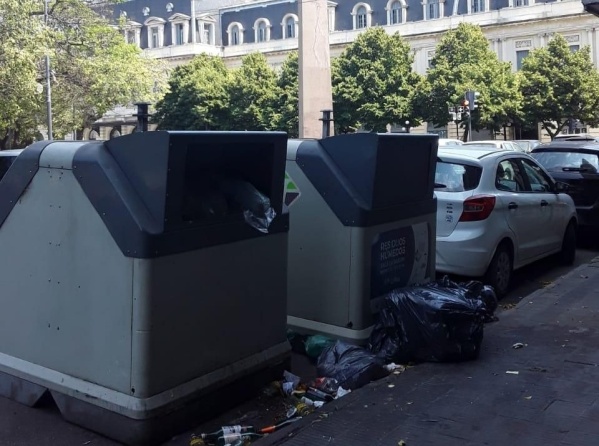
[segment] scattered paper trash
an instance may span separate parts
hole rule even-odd
[[[524,347],[528,345],[523,343],[518,342],[513,344],[512,348],[517,349],[523,348]]]
[[[525,396],[524,399],[529,400],[533,399],[532,398],[532,396]]]
[[[401,440],[399,441],[397,446],[405,446],[408,444],[403,440]]]
[[[394,384],[390,384],[389,383],[388,388],[393,388],[396,386]]]
[[[508,370],[507,372],[506,370],[506,374],[510,374],[517,375],[519,374],[519,371],[512,371]]]
[[[343,387],[339,387],[337,391],[336,399],[340,398],[352,392],[350,391],[352,390],[344,389]]]
[[[402,373],[406,368],[405,366],[396,364],[392,362],[393,363],[388,364],[384,366],[387,371],[392,372],[396,374]]]

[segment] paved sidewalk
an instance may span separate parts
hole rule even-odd
[[[599,259],[579,267],[553,284],[523,299],[516,308],[502,312],[499,322],[486,325],[482,354],[477,361],[454,364],[423,364],[409,369],[401,375],[383,379],[326,406],[310,418],[257,442],[256,446],[287,445],[397,446],[402,439],[409,446],[452,446],[511,445],[525,446],[564,445],[588,446],[598,444],[599,432]],[[514,343],[525,343],[525,348],[513,349]]]
[[[421,364],[397,376],[393,375],[363,388],[327,405],[306,419],[255,443],[256,446],[317,446],[321,445],[360,446],[397,446],[402,439],[409,446],[447,446],[516,445],[521,446],[596,445],[599,437],[599,257],[590,264],[581,266],[551,285],[528,296],[514,309],[500,312],[500,321],[486,326],[481,356],[477,361],[454,364]],[[65,422],[51,404],[39,409],[29,408],[0,397],[0,446],[69,446],[73,445],[116,446],[115,442]],[[190,433],[233,422],[230,412],[166,443],[170,446],[188,446]],[[256,410],[251,401],[233,411],[240,416]],[[513,349],[512,345],[518,342],[528,344],[523,349]],[[518,371],[517,375],[505,371]]]

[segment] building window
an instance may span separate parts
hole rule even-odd
[[[485,5],[485,0],[471,0],[471,13],[476,13],[483,12],[486,10]]]
[[[142,24],[146,27],[147,33],[147,42],[148,48],[153,49],[160,48],[164,46],[164,30],[166,21],[164,19],[157,17],[151,17]],[[171,27],[171,31],[175,29]]]
[[[184,28],[183,24],[176,24],[175,27],[175,41],[177,45],[181,45],[184,44]]]
[[[285,37],[288,38],[295,38],[295,23],[294,19],[290,17],[291,18],[288,18],[286,22]]]
[[[372,9],[368,4],[364,3],[357,3],[352,10],[353,22],[353,29],[362,29],[367,28],[371,26],[371,21]]]
[[[128,30],[127,33],[127,43],[131,44],[135,44],[137,43],[136,38],[136,31],[134,30]]]
[[[208,23],[204,23],[203,25],[204,29],[203,34],[203,43],[210,44],[212,43],[213,37],[213,25]]]
[[[229,24],[227,31],[228,37],[228,44],[231,46],[244,44],[243,34],[244,30],[242,25],[237,22]]]
[[[528,6],[529,4],[529,0],[514,0],[514,6],[517,7]]]
[[[440,10],[440,0],[428,0],[427,4],[426,15],[426,19],[430,20],[433,19],[437,19],[441,17]]]
[[[270,29],[271,25],[268,19],[262,18],[256,21],[254,25],[255,38],[255,42],[265,42],[270,40]]]
[[[401,23],[402,13],[402,9],[401,5],[399,1],[396,1],[392,3],[391,8],[390,20],[390,24],[397,24]]]
[[[580,45],[576,44],[572,45],[569,46],[569,47],[571,51],[571,52],[575,52],[579,50],[580,49]]]
[[[288,14],[283,17],[283,19],[281,23],[282,27],[282,34],[284,39],[291,38],[296,38],[298,34],[298,17],[294,14]]]
[[[366,8],[362,6],[358,8],[356,20],[356,28],[360,29],[368,27],[367,26],[367,15]]]
[[[427,51],[427,69],[430,69],[432,66],[432,62],[435,54],[434,50],[431,50]]]
[[[516,51],[516,66],[517,70],[521,70],[523,63],[524,59],[529,55],[529,50],[519,50],[521,51]]]
[[[159,48],[160,46],[159,31],[158,27],[152,27],[151,30],[151,37],[150,48]]]

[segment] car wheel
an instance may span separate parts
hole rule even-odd
[[[485,278],[485,282],[493,287],[498,298],[499,297],[504,297],[508,290],[510,285],[513,269],[513,262],[511,252],[505,243],[498,246],[498,247],[488,268]]]
[[[574,223],[570,222],[567,227],[564,234],[560,255],[560,259],[563,264],[567,265],[571,265],[574,263],[576,255],[576,228]]]

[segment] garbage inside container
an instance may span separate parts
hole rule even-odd
[[[220,186],[228,200],[243,211],[244,218],[247,224],[264,233],[268,233],[268,229],[276,214],[275,210],[271,206],[270,199],[263,194],[249,182],[230,178],[222,178],[220,181]]]
[[[270,199],[249,182],[241,179],[216,175],[207,172],[203,172],[188,182],[184,211],[184,221],[194,221],[211,217],[222,218],[231,213],[239,212],[243,214],[244,219],[247,224],[261,232],[268,233],[268,228],[276,216],[276,212],[271,205]]]
[[[387,362],[391,361],[403,363],[414,361],[444,362],[470,360],[478,357],[483,337],[484,320],[487,315],[487,309],[482,299],[473,298],[473,287],[469,288],[445,280],[424,285],[400,289],[389,294],[384,298],[377,322],[371,335],[369,346],[371,351]]]
[[[390,374],[385,368],[385,361],[376,355],[361,347],[348,344],[342,341],[337,341],[334,345],[324,350],[318,360],[317,367],[317,371],[319,375],[335,379],[345,389],[353,390],[362,387],[370,382],[381,378]]]

